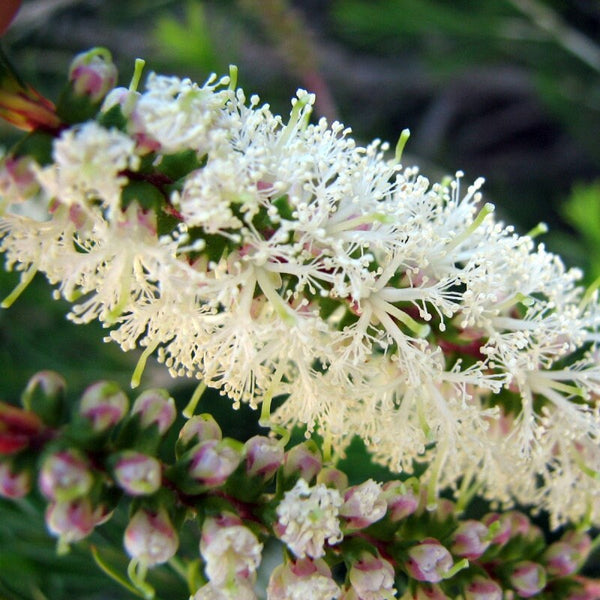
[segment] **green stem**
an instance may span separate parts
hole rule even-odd
[[[138,597],[145,598],[145,597],[138,589],[134,587],[111,567],[100,555],[95,546],[91,546],[91,553],[94,560],[97,565],[105,574],[118,583],[130,592]]]
[[[34,263],[25,271],[21,275],[20,282],[13,290],[0,304],[1,308],[9,308],[27,287],[34,277],[37,272],[37,265]]]
[[[159,344],[157,339],[154,343],[149,343],[142,353],[139,359],[131,379],[131,388],[134,389],[139,386],[146,364],[147,360],[151,354],[155,351]]]
[[[203,394],[207,387],[206,382],[201,382],[196,388],[189,402],[182,412],[183,416],[188,419],[192,417]]]
[[[155,596],[155,591],[153,587],[145,581],[145,579],[147,572],[147,566],[143,563],[136,559],[132,559],[129,564],[127,570],[128,576],[134,587],[143,595],[141,596],[147,600],[152,600]]]
[[[395,162],[400,163],[405,146],[410,136],[410,129],[403,129],[398,140],[395,150]]]

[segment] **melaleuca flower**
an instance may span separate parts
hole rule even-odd
[[[351,585],[350,592],[343,597],[349,600],[353,598],[357,600],[389,600],[395,597],[394,580],[395,576],[394,569],[391,563],[379,556],[373,556],[367,552],[363,552],[358,560],[352,563],[348,575],[349,580]]]
[[[340,589],[332,577],[331,570],[323,559],[312,560],[307,557],[296,561],[283,564],[278,566],[272,571],[267,589],[267,597],[271,600],[304,600],[311,598],[322,600],[332,600],[339,597]]]
[[[245,580],[249,583],[254,582],[256,571],[261,561],[263,546],[249,528],[245,527],[239,518],[231,514],[225,514],[215,518],[210,517],[205,520],[202,529],[202,535],[200,543],[200,552],[205,562],[205,573],[213,585],[224,587],[232,582],[239,582]]]
[[[600,420],[595,403],[600,391],[598,291],[579,288],[580,271],[568,268],[531,235],[521,235],[494,218],[492,205],[482,203],[482,178],[461,189],[462,175],[433,185],[414,168],[403,168],[384,142],[359,146],[342,123],[310,122],[314,95],[299,90],[287,121],[236,87],[234,68],[228,77],[210,77],[203,86],[177,77],[150,75],[145,90],[113,88],[93,118],[51,129],[52,149],[15,168],[15,155],[5,155],[0,183],[0,250],[5,253],[7,267],[21,271],[21,283],[3,303],[7,307],[39,270],[74,304],[69,318],[82,323],[97,319],[111,328],[109,336],[125,350],[144,349],[132,383],[138,384],[147,357],[155,352],[173,376],[194,376],[232,398],[234,404],[268,405],[275,395],[286,399],[268,419],[273,425],[317,427],[336,451],[343,451],[354,435],[360,435],[375,459],[396,471],[412,472],[416,461],[430,464],[431,489],[454,484],[466,474],[488,499],[504,504],[532,502],[550,514],[553,525],[583,517],[592,505],[591,522],[599,522]],[[112,76],[109,72],[99,89],[103,95]]]
[[[313,558],[321,558],[325,553],[324,544],[334,545],[342,540],[343,535],[340,529],[339,516],[339,509],[343,503],[343,499],[338,491],[319,484],[310,488],[304,479],[299,479],[293,489],[286,492],[276,509],[278,520],[275,526],[276,533],[280,538],[297,557],[302,558],[306,556]]]
[[[344,502],[340,509],[339,513],[345,520],[345,526],[349,529],[360,529],[366,527],[382,518],[387,513],[387,504],[381,488],[381,485],[370,479],[365,482],[357,486],[353,486],[347,489],[344,494]]]

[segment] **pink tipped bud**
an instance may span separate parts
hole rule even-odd
[[[348,486],[348,476],[342,471],[332,467],[325,467],[318,473],[316,482],[318,484],[322,484],[329,488],[337,489],[339,491],[345,490]]]
[[[0,463],[0,496],[11,499],[16,499],[21,498],[28,494],[31,488],[31,474],[27,471],[16,471],[10,461],[4,461]]]
[[[505,517],[508,521],[510,525],[511,537],[515,537],[519,535],[526,537],[529,533],[532,526],[528,516],[518,511],[510,511],[506,513]]]
[[[600,597],[600,580],[592,579],[580,576],[576,576],[575,579],[579,587],[568,595],[566,600],[598,600]]]
[[[220,427],[212,415],[205,413],[205,414],[194,416],[187,420],[180,431],[178,439],[178,443],[184,448],[190,447],[200,442],[208,440],[218,440],[222,439],[222,433]]]
[[[154,494],[161,486],[162,471],[160,462],[156,458],[134,451],[124,451],[118,457],[114,469],[114,475],[118,483],[128,495],[135,496]]]
[[[441,581],[446,573],[453,567],[453,560],[451,555],[447,549],[437,540],[429,538],[418,544],[412,547],[408,552],[408,558],[405,564],[405,569],[409,576],[419,581],[434,583]]]
[[[48,499],[66,502],[85,496],[91,488],[93,483],[93,477],[88,467],[88,463],[80,453],[74,450],[58,452],[47,457],[42,466],[39,477],[39,485],[42,492]]]
[[[396,481],[391,481],[384,484],[383,489],[384,494],[388,507],[388,514],[391,521],[396,522],[401,520],[414,513],[417,509],[419,504],[419,500],[412,489],[402,482]]]
[[[359,560],[353,563],[350,569],[348,577],[354,591],[359,600],[370,600],[373,598],[387,598],[391,597],[395,594],[394,583],[395,575],[393,566],[386,560],[378,556],[374,556],[367,552],[363,552]]]
[[[132,414],[139,414],[142,427],[147,428],[155,424],[158,428],[159,434],[163,435],[172,425],[176,417],[176,410],[174,401],[166,390],[159,389],[155,390],[148,390],[144,392],[136,399],[132,408]]]
[[[546,582],[546,573],[543,567],[536,563],[529,561],[523,561],[516,564],[510,576],[510,581],[516,592],[523,598],[528,598],[537,594],[544,589]]]
[[[3,206],[15,203],[19,203],[30,198],[34,197],[39,189],[39,184],[35,175],[35,162],[30,156],[23,156],[15,157],[8,154],[0,163],[0,198],[0,213]]]
[[[503,545],[511,538],[513,523],[508,513],[501,514],[497,513],[489,513],[482,518],[482,523],[488,527],[492,536],[491,544],[498,545]]]
[[[589,535],[584,532],[580,532],[575,530],[570,530],[563,535],[560,541],[564,542],[576,549],[580,557],[580,565],[586,562],[592,547],[592,542]]]
[[[453,537],[453,543],[451,550],[455,555],[472,560],[478,559],[486,550],[490,544],[488,528],[479,521],[471,520],[467,520],[460,523]]]
[[[129,400],[117,383],[108,381],[100,381],[88,387],[84,392],[80,401],[79,412],[81,416],[90,421],[93,430],[98,433],[103,432],[117,425],[124,417],[127,413],[129,408]]]
[[[308,483],[310,483],[320,470],[322,466],[322,459],[320,451],[314,442],[310,441],[299,444],[289,450],[285,455],[284,472],[285,476],[297,475]]]
[[[552,576],[565,577],[576,573],[583,561],[579,551],[573,546],[563,541],[553,543],[549,546],[544,554],[544,561],[547,572]]]
[[[435,584],[431,584],[421,583],[416,587],[414,592],[412,596],[409,596],[410,600],[451,600],[443,591],[439,586]]]
[[[62,376],[52,371],[41,371],[31,377],[21,397],[21,402],[26,410],[34,412],[41,418],[43,422],[49,425],[56,425],[60,423],[64,411],[65,401],[66,382]]]
[[[116,67],[113,63],[111,54],[106,48],[95,48],[86,52],[77,55],[72,61],[69,72],[69,79],[72,83],[75,95],[80,96],[88,96],[92,103],[99,103],[115,85],[117,81],[118,72]]]
[[[152,566],[166,562],[174,556],[179,546],[179,540],[178,535],[173,526],[165,509],[154,511],[146,509],[139,509],[131,519],[126,529],[124,537],[124,545],[129,555],[133,558],[148,566]]]
[[[466,587],[464,591],[464,596],[465,600],[502,600],[503,596],[503,591],[499,584],[492,580],[482,576],[476,575],[470,583]]]
[[[380,485],[371,479],[370,479],[361,484],[348,488],[344,495],[344,503],[340,509],[339,514],[346,518],[346,527],[349,529],[360,529],[366,527],[382,518],[386,514],[387,508],[387,504]]]
[[[222,440],[210,440],[200,443],[191,451],[192,457],[189,467],[189,473],[192,478],[203,485],[214,487],[224,484],[228,478],[236,469],[241,461],[242,446],[239,442],[229,439]]]
[[[284,451],[282,446],[277,440],[263,436],[257,436],[248,439],[244,445],[244,450],[246,458],[246,473],[252,477],[259,477],[266,481],[272,477],[283,463],[284,459]]]
[[[47,507],[45,518],[48,529],[52,534],[68,544],[85,538],[92,532],[96,523],[95,514],[89,499],[85,498],[64,502],[53,502]]]

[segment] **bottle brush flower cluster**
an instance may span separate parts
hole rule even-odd
[[[314,95],[298,90],[287,120],[236,86],[236,72],[198,84],[178,77],[150,74],[139,91],[140,66],[129,88],[115,87],[115,74],[106,51],[96,50],[75,60],[68,89],[56,106],[25,119],[31,133],[2,159],[0,245],[7,267],[21,272],[22,282],[3,304],[9,305],[37,271],[42,273],[72,305],[70,317],[76,324],[99,320],[110,329],[108,336],[125,350],[144,349],[133,382],[138,384],[146,358],[154,353],[174,376],[193,376],[231,398],[234,404],[262,405],[263,421],[287,428],[300,424],[318,432],[333,451],[341,454],[354,435],[359,435],[375,458],[395,472],[412,473],[416,463],[427,464],[432,503],[440,486],[476,487],[485,498],[507,505],[516,500],[549,511],[554,525],[583,518],[600,523],[599,369],[597,345],[600,316],[597,291],[578,286],[579,273],[535,241],[537,231],[525,236],[494,218],[492,205],[481,202],[481,178],[462,186],[463,173],[433,185],[417,169],[400,165],[404,134],[394,153],[380,140],[362,147],[342,124],[310,119]],[[339,499],[298,488],[294,510],[331,510]],[[196,459],[199,472],[219,460],[227,477],[227,448],[212,443]],[[123,483],[144,457],[127,455],[118,474]],[[293,548],[302,535],[282,512],[283,526]],[[142,486],[154,486],[156,466],[145,460],[148,476]],[[354,573],[358,581],[371,567],[366,557]],[[111,423],[113,407],[94,417],[100,423]],[[336,540],[337,530],[328,524],[322,535]],[[272,398],[286,398],[271,415]]]

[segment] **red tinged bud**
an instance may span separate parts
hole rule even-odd
[[[31,488],[31,474],[27,471],[18,471],[10,461],[0,462],[0,496],[10,499],[16,499],[21,498],[28,494]]]
[[[0,402],[0,455],[7,455],[14,454],[30,446],[43,430],[43,424],[39,418],[35,413],[21,409],[5,403]]]
[[[451,555],[447,549],[437,540],[429,538],[409,549],[408,554],[408,559],[405,564],[405,569],[409,576],[419,581],[432,583],[436,583],[442,580],[447,572],[453,567],[453,560]]]
[[[526,598],[534,596],[544,589],[546,582],[546,573],[543,567],[536,563],[529,561],[523,561],[516,564],[510,576],[510,581],[515,590],[521,597]]]
[[[247,474],[252,477],[259,477],[266,481],[273,476],[283,463],[284,459],[284,451],[282,446],[277,440],[263,436],[257,435],[246,441],[244,445],[246,470]]]

